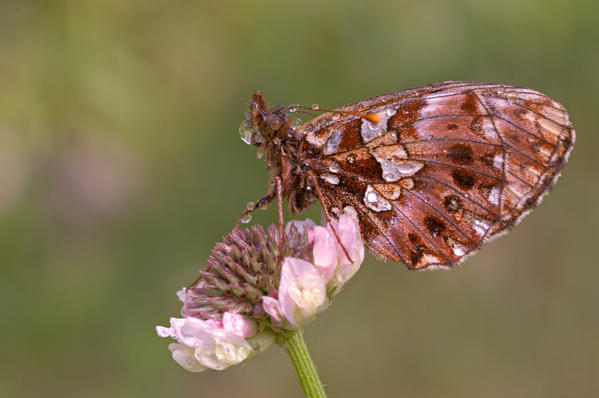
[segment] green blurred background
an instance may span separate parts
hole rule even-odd
[[[277,346],[246,364],[219,373],[188,374],[170,358],[166,341],[157,337],[153,327],[180,313],[175,291],[193,280],[215,242],[231,229],[245,204],[266,192],[267,173],[255,150],[241,142],[237,132],[252,90],[260,88],[271,105],[297,103],[336,107],[381,93],[446,80],[466,80],[511,83],[541,90],[567,106],[579,140],[563,176],[543,204],[508,235],[491,244],[452,272],[409,273],[403,266],[368,257],[349,289],[308,328],[305,335],[330,397],[392,396],[415,397],[599,397],[599,298],[597,149],[599,117],[599,1],[386,1],[367,3],[336,1],[129,1],[0,1],[0,300],[1,321],[0,397],[263,397],[302,396],[291,363]],[[275,218],[272,210],[257,213],[253,222],[269,225]],[[317,204],[306,215],[319,220]]]

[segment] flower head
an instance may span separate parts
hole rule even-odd
[[[275,225],[265,230],[258,226],[245,230],[234,230],[215,246],[208,260],[208,267],[201,271],[197,283],[176,293],[184,304],[182,311],[184,318],[171,318],[170,327],[156,327],[158,336],[176,339],[169,347],[176,362],[186,369],[195,372],[207,369],[221,370],[244,361],[271,345],[275,340],[276,333],[303,327],[325,308],[358,269],[363,259],[364,249],[355,212],[352,208],[347,208],[330,225],[318,226],[311,220],[288,222],[281,244],[283,251],[279,253],[279,235]]]

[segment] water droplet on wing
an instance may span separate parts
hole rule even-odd
[[[340,164],[337,162],[334,161],[330,163],[329,167],[329,171],[333,172],[331,173],[336,173],[340,171]]]
[[[380,196],[378,192],[369,184],[365,193],[363,200],[366,206],[373,210],[377,212],[388,211],[392,209],[391,203],[384,198]]]

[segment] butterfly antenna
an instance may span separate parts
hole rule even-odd
[[[318,116],[316,114],[304,111],[298,111],[295,113],[301,114],[299,113],[307,115],[314,117]]]
[[[290,109],[299,108],[314,111],[327,112],[341,114],[354,115],[367,120],[373,123],[379,123],[381,119],[379,115],[375,113],[369,113],[353,111],[330,110],[318,108],[301,106],[295,106]]]

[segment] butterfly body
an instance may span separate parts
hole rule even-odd
[[[259,93],[254,94],[246,122],[251,124],[251,133],[245,141],[260,147],[260,153],[265,154],[271,180],[279,176],[283,182],[283,193],[293,214],[302,211],[318,198],[319,190],[324,211],[334,214],[349,205],[357,212],[364,241],[371,251],[383,258],[405,263],[409,269],[427,269],[452,266],[476,251],[481,244],[497,236],[516,223],[538,204],[558,177],[573,145],[575,134],[564,107],[537,91],[507,85],[461,82],[446,82],[440,84],[389,93],[358,102],[321,115],[303,124],[288,119],[289,109],[278,107],[268,109]],[[371,121],[363,115],[374,115]]]

